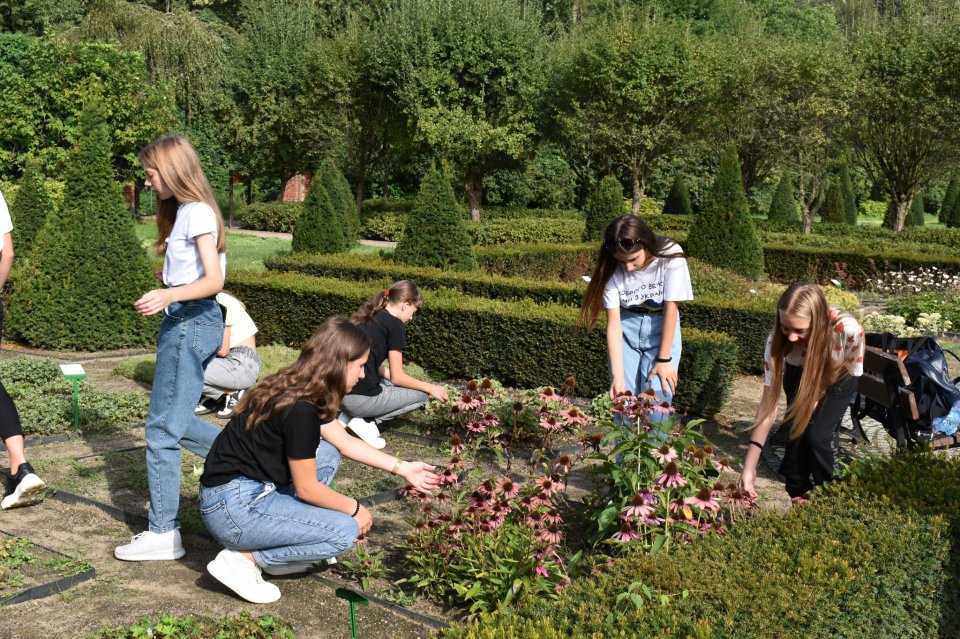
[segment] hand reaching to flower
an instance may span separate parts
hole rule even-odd
[[[656,375],[660,378],[661,384],[661,388],[673,395],[675,391],[678,378],[677,371],[671,363],[667,362],[656,363],[647,378],[647,381],[651,381]]]
[[[444,402],[448,401],[448,393],[445,387],[438,384],[433,384],[428,393],[430,396],[439,401]]]
[[[752,498],[756,498],[757,494],[755,488],[756,470],[755,468],[751,468],[745,465],[739,480],[739,488],[746,493]]]
[[[372,516],[368,509],[360,503],[359,506],[358,511],[354,518],[356,521],[361,535],[366,534],[372,526]]]
[[[414,462],[409,462],[405,461],[401,464],[398,474],[402,477],[412,486],[420,491],[429,493],[435,491],[439,485],[439,476],[433,472],[434,467],[423,462],[418,461]]]
[[[611,400],[616,401],[617,397],[625,392],[626,386],[623,376],[614,376],[611,384],[609,393]]]

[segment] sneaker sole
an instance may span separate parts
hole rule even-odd
[[[5,497],[0,504],[0,508],[4,510],[34,505],[42,501],[44,497],[45,484],[37,475],[28,474],[20,483],[17,487],[16,491]]]
[[[272,576],[284,576],[298,574],[305,574],[315,562],[298,562],[284,565],[274,566],[266,566],[262,567],[262,572]]]
[[[157,551],[149,553],[138,553],[135,555],[123,555],[117,548],[114,554],[117,559],[124,561],[170,561],[180,559],[186,554],[185,549],[181,548],[175,549],[172,553],[168,551]]]
[[[236,574],[230,567],[220,560],[219,556],[207,564],[207,571],[218,581],[238,596],[247,601],[253,603],[262,604],[271,603],[279,600],[280,596],[279,592],[273,595],[262,597],[250,592],[245,592],[246,589],[241,586],[239,589],[230,583],[236,581]]]

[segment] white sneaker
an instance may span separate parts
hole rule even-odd
[[[132,537],[129,544],[118,546],[115,550],[115,557],[120,560],[131,561],[175,560],[185,556],[185,551],[182,544],[179,528],[163,533],[154,533],[148,530]]]
[[[269,575],[276,576],[280,576],[307,572],[309,568],[317,562],[310,561],[295,561],[280,565],[268,565],[262,567],[262,571]]]
[[[359,417],[354,417],[347,423],[346,428],[351,431],[361,439],[373,447],[379,449],[384,448],[386,444],[384,439],[380,436],[380,432],[375,422],[367,421]]]
[[[215,578],[242,598],[252,603],[269,603],[277,601],[281,595],[279,588],[273,584],[263,581],[260,567],[239,552],[224,549],[207,566],[208,572]]]

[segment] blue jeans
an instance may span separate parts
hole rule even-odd
[[[359,534],[359,528],[354,518],[345,513],[315,506],[297,498],[293,484],[275,485],[240,476],[228,483],[211,488],[200,486],[200,508],[203,521],[211,535],[227,549],[238,551],[251,551],[259,566],[276,566],[294,562],[314,562],[340,555],[352,548]],[[322,439],[317,449],[317,477],[320,482],[328,485],[332,482],[340,461],[339,450]]]
[[[341,402],[341,408],[348,416],[375,420],[377,424],[408,413],[421,408],[427,404],[430,398],[428,394],[418,390],[396,386],[388,380],[381,380],[380,384],[381,392],[373,396],[350,394],[344,396]]]
[[[672,403],[672,393],[662,387],[659,377],[655,376],[650,382],[646,379],[655,365],[654,358],[659,356],[660,344],[663,331],[664,312],[648,313],[634,313],[621,309],[621,325],[623,336],[623,357],[626,388],[635,394],[652,388],[660,400]],[[671,347],[672,366],[679,370],[681,351],[681,332],[679,316]]]
[[[218,428],[193,414],[203,386],[204,366],[210,361],[221,346],[224,328],[221,310],[213,298],[171,304],[165,311],[159,334],[155,371],[146,423],[146,466],[150,493],[149,530],[155,533],[164,533],[179,527],[177,517],[180,495],[181,445],[204,458],[219,432]]]

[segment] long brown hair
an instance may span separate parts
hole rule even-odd
[[[795,282],[788,287],[781,296],[777,306],[770,349],[771,387],[759,411],[758,421],[762,421],[776,412],[782,386],[785,359],[792,349],[798,347],[806,349],[803,371],[798,391],[794,400],[787,408],[784,419],[791,422],[790,439],[796,439],[803,435],[809,423],[817,404],[828,387],[835,383],[847,373],[842,361],[832,357],[832,335],[834,323],[831,319],[829,306],[820,287],[808,282]],[[783,332],[780,317],[780,313],[810,321],[809,334],[805,343],[801,345],[789,342]]]
[[[603,305],[604,290],[607,282],[621,262],[628,261],[637,255],[642,248],[650,257],[673,258],[686,257],[685,253],[678,251],[665,254],[668,249],[678,248],[675,242],[664,236],[658,236],[639,216],[628,214],[616,218],[607,225],[595,268],[582,303],[579,318],[579,324],[589,329],[595,325]],[[620,244],[621,240],[632,240],[634,245],[629,252],[624,250]]]
[[[210,206],[215,213],[217,228],[217,251],[222,254],[226,249],[226,243],[222,215],[207,179],[202,171],[196,151],[187,139],[178,135],[169,135],[160,138],[143,148],[137,155],[144,168],[156,170],[163,182],[172,192],[173,196],[163,201],[157,196],[156,221],[159,235],[154,245],[159,256],[166,252],[166,243],[175,222],[178,207],[182,204],[192,202],[202,202]]]
[[[245,428],[250,431],[272,417],[281,413],[302,398],[314,404],[320,421],[330,421],[337,415],[342,397],[346,394],[346,371],[349,363],[363,357],[370,349],[369,341],[364,332],[341,315],[326,319],[306,343],[295,363],[269,376],[242,398],[237,408],[238,412],[247,412]]]
[[[372,322],[375,314],[386,307],[388,303],[401,304],[406,302],[418,308],[422,305],[422,296],[417,286],[408,280],[400,280],[391,285],[388,289],[379,291],[366,301],[350,319],[355,324],[368,324]]]

